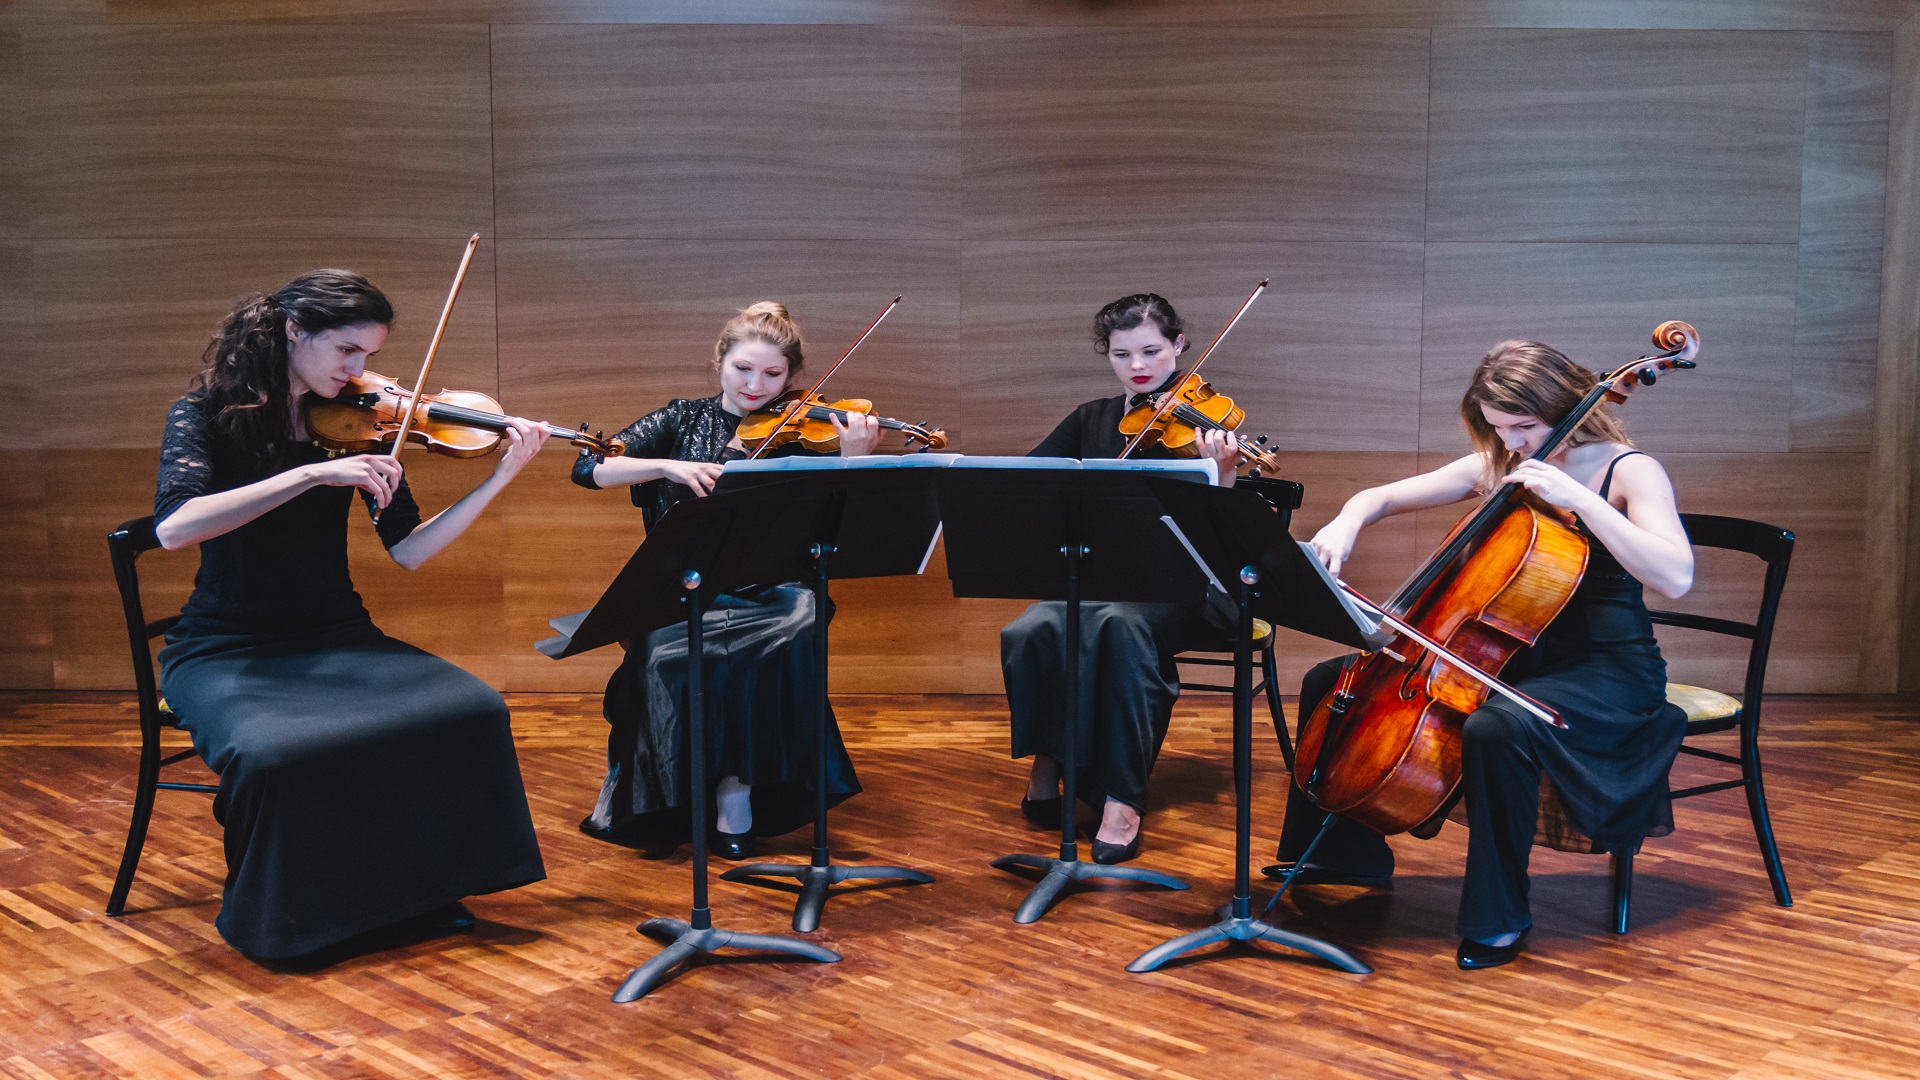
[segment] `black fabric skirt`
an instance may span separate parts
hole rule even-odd
[[[1230,648],[1236,608],[1218,593],[1201,604],[1085,602],[1081,605],[1080,709],[1077,795],[1097,808],[1109,797],[1145,812],[1149,777],[1167,731],[1180,686],[1175,656],[1184,650]],[[1001,632],[1002,665],[1011,722],[1011,753],[1016,759],[1040,753],[1065,761],[1065,603],[1046,601],[1034,604]]]
[[[512,739],[508,711],[499,694],[467,672],[361,621],[323,634],[284,639],[198,635],[171,642],[160,654],[163,692],[199,755],[220,777],[213,813],[224,827],[228,872],[217,928],[240,951],[259,959],[294,958],[470,896],[522,886],[545,876]]]
[[[823,691],[815,659],[815,599],[811,590],[796,584],[757,587],[717,598],[703,614],[703,725],[709,797],[718,778],[733,776],[752,786],[753,834],[764,836],[783,834],[813,821],[815,760],[814,711]],[[608,771],[592,812],[581,824],[582,831],[603,839],[651,850],[677,844],[688,836],[691,772],[686,718],[688,641],[684,622],[653,631],[642,648],[632,650],[607,683],[603,711],[609,724]],[[829,706],[827,804],[836,805],[861,789]]]

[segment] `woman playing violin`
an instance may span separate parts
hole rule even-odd
[[[1340,573],[1363,528],[1393,515],[1453,504],[1515,481],[1533,497],[1574,517],[1590,548],[1586,572],[1568,603],[1532,646],[1511,658],[1500,679],[1561,715],[1569,728],[1555,729],[1501,695],[1491,697],[1464,721],[1461,789],[1470,835],[1458,924],[1458,966],[1471,969],[1505,964],[1515,956],[1530,925],[1527,867],[1538,823],[1551,822],[1545,839],[1568,849],[1631,854],[1645,837],[1672,830],[1667,777],[1684,732],[1685,714],[1665,701],[1665,668],[1643,598],[1643,585],[1675,598],[1691,588],[1694,560],[1667,474],[1653,458],[1633,448],[1613,414],[1597,409],[1544,460],[1528,460],[1596,382],[1595,376],[1546,344],[1514,340],[1496,345],[1477,366],[1460,408],[1475,451],[1430,472],[1359,492],[1311,541],[1330,571]],[[1297,882],[1384,884],[1393,872],[1393,854],[1382,835],[1340,818]],[[1295,859],[1313,837],[1323,816],[1295,785],[1278,849],[1281,860]],[[1305,675],[1300,715],[1311,714],[1337,683],[1343,661],[1323,663]],[[1543,775],[1562,814],[1541,815]],[[1268,869],[1276,877],[1291,864]]]
[[[380,512],[376,532],[394,561],[413,570],[458,538],[545,442],[545,429],[511,417],[507,450],[489,477],[453,506],[423,523],[397,459],[368,455],[328,458],[309,441],[301,401],[335,396],[383,346],[394,314],[386,297],[358,273],[320,269],[296,278],[271,295],[252,294],[232,310],[205,353],[206,368],[168,414],[154,508],[158,540],[169,550],[199,543],[202,557],[194,589],[160,656],[165,699],[220,782],[214,813],[224,826],[228,873],[217,928],[240,951],[261,960],[306,956],[377,928],[413,919],[429,930],[471,924],[460,898],[524,885],[544,877],[503,700],[487,684],[450,664],[378,631],[349,579],[346,530],[353,490]]]
[[[718,597],[705,615],[709,763],[716,773],[714,853],[736,860],[748,854],[751,836],[786,833],[812,820],[813,751],[809,728],[809,703],[820,698],[813,658],[814,595],[799,584],[779,584]],[[725,462],[745,455],[736,434],[743,418],[773,405],[790,389],[804,362],[800,331],[782,304],[762,301],[741,311],[723,326],[712,359],[720,393],[699,400],[675,399],[617,434],[623,457],[581,456],[572,473],[575,482],[592,489],[627,485],[649,528],[676,503],[711,493]],[[609,723],[608,770],[599,798],[580,829],[596,837],[648,847],[677,841],[684,831],[688,780],[680,746],[687,651],[685,625],[655,630],[609,679],[603,709]],[[864,414],[831,417],[843,456],[867,455],[879,443],[880,421]],[[830,713],[833,759],[829,765],[829,802],[837,803],[860,789]],[[796,442],[768,455],[806,452]]]
[[[1233,630],[1233,611],[1222,594],[1199,606],[1157,603],[1082,603],[1083,728],[1092,730],[1092,754],[1082,752],[1077,791],[1102,812],[1091,855],[1103,865],[1127,861],[1138,855],[1148,779],[1168,727],[1180,680],[1172,658],[1180,651],[1229,641]],[[1122,415],[1180,380],[1175,368],[1187,345],[1183,322],[1170,303],[1156,294],[1135,294],[1107,304],[1093,319],[1094,348],[1106,358],[1124,393],[1090,401],[1073,410],[1032,452],[1030,456],[1100,458],[1118,457],[1129,440],[1118,430]],[[1059,828],[1063,725],[1062,676],[1065,604],[1041,601],[1001,632],[1002,665],[1011,719],[1013,757],[1034,756],[1022,811],[1037,826]],[[1198,437],[1201,454],[1217,463],[1221,485],[1232,485],[1240,453],[1224,431],[1200,431]],[[1171,456],[1157,446],[1139,456]]]

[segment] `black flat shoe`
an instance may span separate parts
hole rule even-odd
[[[1293,880],[1294,885],[1345,885],[1371,887],[1391,887],[1392,874],[1359,873],[1308,865]],[[1264,867],[1261,872],[1265,877],[1277,881],[1284,879],[1294,866],[1290,861]]]
[[[751,854],[753,848],[751,832],[735,834],[715,830],[711,836],[709,847],[711,855],[730,860],[741,860]]]
[[[1020,804],[1020,811],[1026,819],[1035,825],[1045,828],[1059,829],[1061,825],[1062,797],[1057,795],[1051,798],[1041,799],[1022,797]]]
[[[1108,843],[1095,838],[1092,843],[1092,862],[1103,865],[1113,865],[1130,861],[1138,856],[1141,846],[1141,834],[1136,834],[1132,841],[1124,845]]]
[[[1520,953],[1529,933],[1524,929],[1513,942],[1504,946],[1494,946],[1468,939],[1462,939],[1456,953],[1456,960],[1459,968],[1465,970],[1476,970],[1504,965],[1514,960]]]

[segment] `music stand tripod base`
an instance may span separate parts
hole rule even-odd
[[[723,948],[749,949],[789,954],[824,963],[839,962],[841,955],[815,943],[768,935],[735,932],[711,927],[696,927],[683,919],[653,918],[639,925],[638,931],[668,943],[668,947],[628,974],[611,999],[617,1003],[631,1002],[645,995],[676,970],[697,955],[714,953]]]
[[[1224,941],[1252,942],[1264,941],[1313,955],[1344,971],[1355,974],[1370,974],[1373,969],[1338,947],[1317,939],[1278,928],[1250,916],[1230,916],[1211,926],[1170,940],[1143,954],[1128,965],[1126,970],[1135,974],[1154,971],[1172,959],[1208,945]]]
[[[738,866],[722,874],[721,880],[754,884],[772,884],[767,882],[748,880],[755,878],[792,878],[801,883],[791,925],[796,932],[809,933],[818,928],[825,903],[832,896],[831,887],[850,880],[867,879],[897,879],[909,884],[931,883],[936,879],[923,872],[903,867],[758,863]]]
[[[1082,861],[1076,858],[1056,858],[1027,854],[1013,854],[995,858],[990,866],[1004,870],[1029,869],[1041,871],[1044,875],[1029,892],[1016,911],[1014,921],[1018,924],[1028,924],[1037,921],[1053,906],[1068,885],[1096,878],[1137,881],[1158,885],[1177,891],[1189,889],[1188,883],[1168,874],[1146,868],[1106,865]]]

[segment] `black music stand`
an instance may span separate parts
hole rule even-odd
[[[1201,488],[1154,479],[1153,486],[1190,554],[1221,582],[1233,581],[1238,601],[1238,627],[1235,640],[1233,736],[1236,807],[1235,893],[1220,922],[1149,949],[1126,967],[1132,973],[1152,971],[1180,955],[1220,941],[1267,941],[1316,956],[1347,972],[1364,975],[1373,969],[1328,942],[1270,925],[1252,914],[1250,888],[1252,697],[1252,622],[1256,611],[1267,621],[1358,648],[1375,648],[1392,638],[1373,630],[1372,621],[1343,598],[1318,560],[1288,534],[1282,519],[1267,502],[1251,492]]]
[[[933,487],[922,470],[902,463],[924,461],[937,467],[939,460],[916,458],[873,458],[869,464],[835,458],[786,458],[757,469],[733,467],[723,473],[715,493],[743,490],[771,482],[801,485],[796,522],[811,539],[816,616],[815,649],[821,692],[814,709],[816,760],[815,783],[816,811],[811,859],[808,864],[749,863],[722,873],[721,880],[771,887],[782,884],[765,878],[793,878],[800,883],[791,926],[803,934],[817,929],[833,885],[855,879],[897,879],[909,884],[931,883],[934,879],[922,871],[897,866],[847,866],[832,863],[828,837],[827,777],[828,563],[832,557],[834,575],[843,578],[917,575],[923,571],[939,532],[940,514]]]
[[[938,475],[949,574],[955,596],[1066,601],[1062,836],[1057,857],[1013,853],[993,860],[994,868],[1036,870],[1043,875],[1016,910],[1014,921],[1023,925],[1041,919],[1069,885],[1096,878],[1138,881],[1183,891],[1189,887],[1183,880],[1148,868],[1083,862],[1078,858],[1075,822],[1079,744],[1085,734],[1080,706],[1080,605],[1082,600],[1201,603],[1209,586],[1205,577],[1161,520],[1164,511],[1142,473],[1046,466],[1047,459],[1017,459],[1019,467],[998,467],[994,459],[963,460]]]
[[[693,900],[689,919],[649,918],[638,931],[669,943],[665,949],[631,972],[612,996],[616,1003],[639,999],[694,957],[727,948],[758,949],[831,964],[843,957],[815,943],[778,936],[736,932],[713,927],[707,892],[708,818],[702,679],[704,598],[757,581],[794,579],[807,567],[808,555],[804,521],[796,521],[796,485],[780,484],[686,501],[660,519],[597,603],[569,633],[536,646],[556,660],[626,638],[642,643],[650,632],[679,620],[683,604],[688,632],[688,721],[692,846]]]

